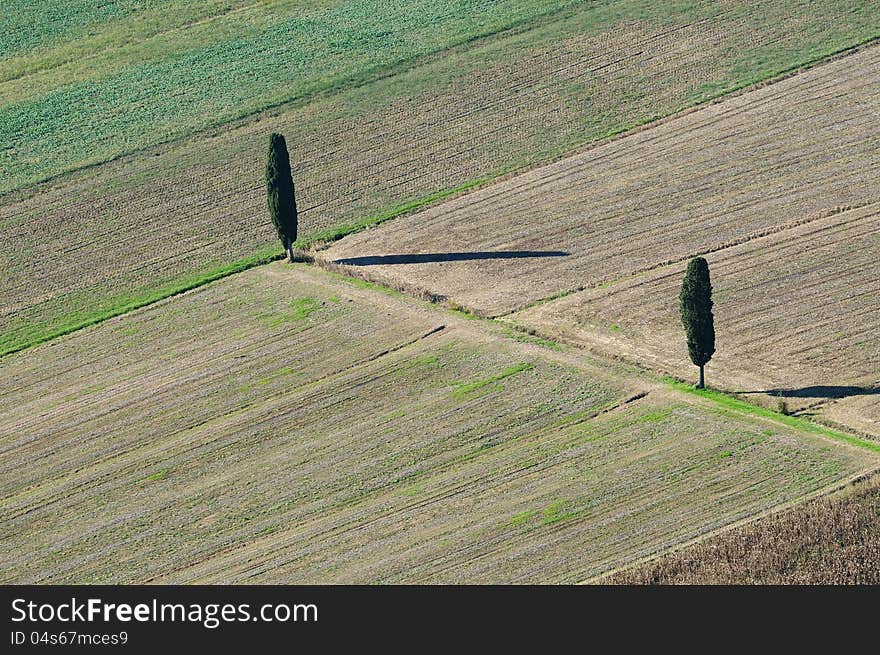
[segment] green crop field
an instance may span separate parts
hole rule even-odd
[[[451,2],[364,0],[250,2],[214,2],[177,12],[191,3],[171,0],[151,3],[125,3],[111,11],[88,2],[50,2],[48,7],[19,13],[12,7],[2,31],[20,29],[22,33],[0,60],[0,143],[5,144],[0,157],[0,191],[147,146],[348,82],[361,82],[400,63],[488,35],[574,3],[570,0],[455,0]],[[60,24],[52,19],[73,9],[73,20]]]
[[[578,352],[508,338],[499,324],[469,320],[445,310],[307,266],[276,263],[249,271],[4,360],[0,389],[0,566],[3,582],[296,582],[572,582],[591,577],[877,466],[877,454],[861,445],[702,397],[682,392],[646,374]]]
[[[875,114],[880,103],[880,12],[869,0],[411,0],[45,0],[5,0],[0,15],[0,583],[566,583],[660,579],[705,581],[717,558],[744,554],[764,566],[763,580],[786,580],[792,556],[811,560],[796,580],[864,581],[876,481],[844,502],[806,504],[880,468],[874,338],[878,300],[871,272],[878,222]],[[684,262],[705,253],[714,271],[718,352],[706,371],[715,389],[693,389],[676,302]],[[266,154],[272,132],[286,136],[296,188],[299,263],[285,263],[267,208]],[[821,517],[833,519],[814,535],[823,552],[791,538]],[[827,546],[843,538],[852,549],[826,559]],[[717,579],[749,581],[742,566]],[[767,557],[746,547],[766,542]]]
[[[292,151],[305,240],[325,233],[338,234],[459,192],[507,170],[526,166],[865,40],[877,27],[865,2],[765,3],[749,0],[724,3],[654,3],[629,1],[582,4],[462,48],[448,50],[394,75],[299,103],[289,103],[233,126],[203,133],[0,198],[0,261],[9,273],[0,280],[0,353],[20,349],[262,260],[278,249],[266,217],[262,180],[267,132],[285,132]],[[108,138],[95,143],[103,128],[74,130],[66,137],[51,137],[50,153],[29,145],[10,157],[7,171],[25,176],[8,182],[7,190],[28,180],[27,157],[44,166],[58,166],[69,147],[91,156],[121,139],[130,145],[178,133],[178,125],[142,123],[139,112],[153,112],[179,96],[167,98],[143,95],[136,109],[90,94],[90,118],[108,107],[118,112]],[[7,143],[12,145],[57,121],[73,126],[86,104],[68,103],[44,121],[19,120]],[[212,114],[193,97],[171,112],[184,123],[191,110],[202,120]],[[235,84],[236,94],[249,86],[247,80]],[[223,75],[216,83],[218,94],[226,83]],[[0,106],[0,132],[6,115]],[[99,73],[110,66],[94,64]],[[236,12],[217,19],[233,20]]]

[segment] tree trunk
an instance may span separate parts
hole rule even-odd
[[[705,388],[704,377],[704,365],[700,365],[700,375],[699,382],[696,388],[701,388],[699,389]]]
[[[288,259],[289,262],[292,263],[294,262],[294,258],[293,249],[291,245],[286,248],[286,252]]]

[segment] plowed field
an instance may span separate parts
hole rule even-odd
[[[769,396],[788,403],[790,409],[810,408],[852,428],[880,435],[877,412],[880,377],[880,282],[876,275],[876,263],[880,254],[880,206],[876,202],[708,255],[713,278],[718,353],[708,367],[711,382],[726,389]],[[656,269],[609,286],[592,289],[516,314],[513,319],[548,334],[587,345],[608,354],[620,354],[682,377],[693,377],[695,369],[689,360],[678,313],[677,297],[684,271],[683,263]]]
[[[880,48],[868,48],[861,52],[616,141],[602,145],[433,208],[344,239],[320,255],[322,259],[394,285],[422,288],[481,314],[500,315],[556,294],[616,282],[622,278],[823,218],[844,208],[877,201],[880,194],[880,133],[874,128],[880,108]],[[421,257],[415,264],[404,259],[413,255]],[[461,253],[451,262],[444,253]]]

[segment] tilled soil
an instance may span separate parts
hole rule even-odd
[[[279,263],[244,273],[5,359],[0,398],[0,508],[3,579],[8,582],[536,582],[573,582],[601,573],[815,491],[876,465],[873,453],[764,419],[742,415],[669,388],[625,366],[593,358],[577,349],[546,348],[490,322],[472,321],[443,309],[332,276],[308,266]]]

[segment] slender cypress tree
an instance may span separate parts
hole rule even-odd
[[[292,178],[289,157],[284,136],[273,132],[270,137],[269,150],[266,169],[266,179],[268,206],[272,222],[285,249],[289,261],[293,262],[293,244],[297,237],[297,211],[294,186]]]
[[[704,367],[711,359],[715,351],[715,335],[712,308],[713,304],[711,296],[712,292],[708,263],[703,257],[696,257],[689,262],[680,293],[680,314],[686,332],[688,348],[691,361],[700,368],[700,376],[698,388],[704,388]]]

